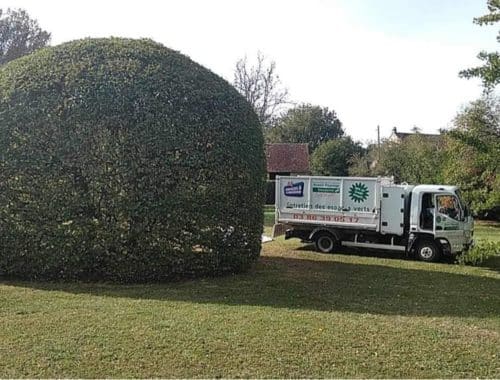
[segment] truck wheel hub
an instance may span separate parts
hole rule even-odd
[[[330,238],[326,237],[320,237],[318,243],[319,246],[322,250],[327,251],[331,250],[333,247],[333,242]]]
[[[423,247],[420,251],[421,258],[422,257],[426,259],[430,259],[433,255],[433,249],[429,247]]]

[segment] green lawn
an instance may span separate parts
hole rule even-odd
[[[273,225],[275,221],[275,213],[274,206],[271,208],[270,206],[266,206],[266,207],[264,210],[264,226],[273,226]]]
[[[382,254],[318,254],[296,241],[285,241],[281,239],[263,245],[262,257],[252,271],[242,275],[158,285],[133,285],[36,283],[0,281],[0,377],[430,377],[500,377],[500,267],[473,267],[445,264],[430,264],[395,258]],[[476,229],[477,236],[499,238],[499,226],[479,225]]]
[[[475,221],[475,238],[479,240],[490,240],[500,242],[500,222],[479,221]]]

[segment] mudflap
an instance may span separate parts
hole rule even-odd
[[[288,227],[286,224],[278,223],[273,225],[272,233],[272,237],[273,239],[278,237],[284,235]]]

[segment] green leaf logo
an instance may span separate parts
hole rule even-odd
[[[358,182],[359,183],[355,183],[350,187],[349,192],[349,196],[352,201],[359,203],[363,202],[367,199],[369,195],[369,191],[366,185],[362,183]]]

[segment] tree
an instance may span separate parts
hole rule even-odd
[[[344,133],[342,125],[335,112],[325,107],[324,108],[307,104],[303,104],[289,110],[277,120],[274,126],[268,131],[267,140],[272,143],[308,143],[310,152],[312,152],[323,142],[341,137]]]
[[[349,173],[349,166],[353,157],[356,155],[362,155],[364,150],[359,142],[355,142],[348,136],[346,137],[330,140],[329,140],[319,145],[314,151],[311,157],[311,169],[314,175],[333,176],[347,176]]]
[[[367,148],[362,150],[363,152],[354,154],[349,161],[348,173],[350,176],[367,177],[374,175],[372,168],[377,162],[378,152],[378,148],[377,144],[369,144]]]
[[[478,55],[478,59],[484,62],[485,65],[464,70],[459,73],[460,76],[466,78],[480,78],[486,91],[486,92],[491,91],[500,81],[500,56],[498,52],[491,52],[481,51]],[[500,21],[500,0],[488,0],[487,3],[489,13],[483,16],[474,19],[474,23],[481,25],[490,25]],[[497,41],[500,42],[500,31],[497,37]]]
[[[282,86],[279,76],[276,73],[276,63],[273,61],[266,63],[266,59],[262,53],[258,52],[256,65],[250,67],[246,57],[239,60],[236,64],[233,83],[235,87],[255,109],[261,123],[265,127],[269,127],[273,120],[282,109],[285,104],[289,103],[288,90]]]
[[[488,216],[495,208],[500,209],[500,177],[499,173],[500,151],[500,100],[495,97],[487,96],[473,102],[465,108],[454,120],[455,128],[447,133],[447,160],[444,170],[444,176],[447,182],[459,185],[466,199],[477,213],[483,216]]]
[[[27,54],[34,52],[34,51],[47,45],[50,39],[50,33],[41,29],[37,21],[30,18],[28,14],[25,10],[19,9],[15,10],[7,9],[7,11],[0,9],[0,65]]]
[[[442,183],[442,166],[444,161],[445,153],[444,141],[442,137],[431,138],[418,133],[405,138],[400,142],[385,141],[381,146],[380,159],[373,169],[373,174],[394,176],[396,181],[403,181],[414,184],[437,183]]]

